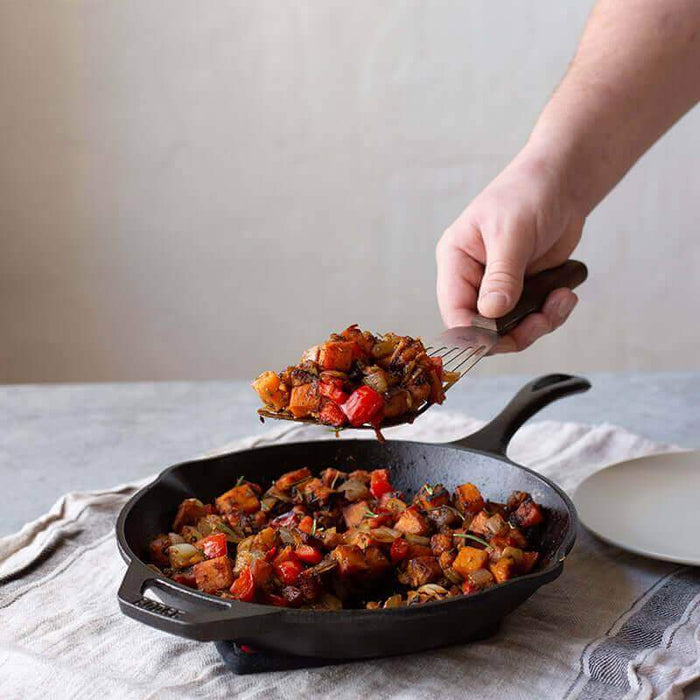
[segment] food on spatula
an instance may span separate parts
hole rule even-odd
[[[443,383],[456,380],[454,373],[444,372],[441,357],[429,357],[421,341],[392,333],[376,336],[353,325],[339,334],[333,333],[327,341],[304,352],[299,363],[279,373],[265,371],[252,383],[267,411],[282,417],[313,420],[336,428],[368,426],[380,428],[384,422],[410,420],[423,405],[444,402]]]
[[[392,486],[389,469],[342,471],[328,467],[315,478],[308,468],[302,468],[282,475],[268,489],[241,478],[234,486],[207,505],[192,497],[182,502],[175,516],[171,533],[157,535],[150,544],[150,559],[156,568],[174,581],[218,597],[285,607],[330,610],[345,608],[394,608],[475,593],[531,572],[539,560],[538,546],[547,512],[526,493],[515,491],[505,503],[486,501],[475,484],[463,483],[452,493],[441,484],[425,484],[411,500]]]

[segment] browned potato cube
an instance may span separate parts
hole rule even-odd
[[[430,531],[430,527],[428,522],[424,516],[418,512],[407,508],[402,514],[395,524],[393,529],[409,534],[413,534],[421,536],[427,535]]]
[[[441,567],[437,558],[430,556],[425,557],[420,557],[412,559],[408,562],[406,573],[408,578],[408,584],[412,587],[417,587],[439,580],[443,576]]]
[[[350,529],[358,526],[362,521],[369,508],[367,501],[359,501],[343,508],[343,516],[347,529]]]
[[[149,543],[149,553],[151,561],[155,564],[161,567],[165,567],[169,566],[169,556],[168,558],[167,550],[171,545],[170,537],[165,534],[160,534]]]
[[[290,489],[295,484],[311,477],[311,471],[307,468],[303,468],[286,473],[277,479],[275,483],[275,488],[280,491],[284,492]]]
[[[203,561],[197,564],[193,567],[197,588],[206,593],[214,593],[221,590],[230,588],[234,580],[232,563],[228,556],[224,555],[216,558]]]
[[[354,545],[340,545],[333,550],[331,554],[336,560],[338,564],[338,572],[341,577],[353,576],[366,573],[369,568],[364,554],[360,548]]]
[[[509,557],[501,557],[498,561],[489,565],[489,568],[497,583],[502,583],[514,577],[516,572],[516,564],[515,560]]]
[[[179,507],[173,525],[173,531],[179,533],[181,528],[186,525],[193,525],[201,518],[207,514],[203,504],[200,500],[193,498],[183,500]]]

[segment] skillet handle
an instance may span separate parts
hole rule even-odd
[[[585,378],[563,374],[551,374],[542,376],[526,384],[497,416],[480,430],[451,444],[501,456],[505,456],[509,442],[518,429],[530,418],[547,405],[562,397],[588,390],[592,385]]]
[[[281,613],[279,608],[229,600],[217,599],[192,589],[186,589],[157,573],[139,561],[131,560],[117,595],[120,608],[125,615],[162,631],[200,641],[216,641],[234,638],[245,643],[247,637],[265,631],[271,621]],[[154,589],[160,600],[143,595],[147,588]]]

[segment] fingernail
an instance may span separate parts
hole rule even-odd
[[[508,298],[501,292],[488,292],[481,300],[480,306],[484,307],[488,306],[490,311],[497,314],[502,312],[502,310],[508,306]]]
[[[559,303],[557,307],[556,312],[559,318],[563,320],[566,319],[576,305],[578,300],[575,296],[569,295],[562,299]]]

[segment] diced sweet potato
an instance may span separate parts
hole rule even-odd
[[[319,392],[317,383],[309,383],[297,386],[292,389],[288,408],[296,418],[301,418],[306,417],[320,408],[321,400],[321,396]]]
[[[442,571],[437,557],[428,556],[426,557],[420,557],[410,560],[408,563],[406,572],[408,580],[408,584],[412,587],[418,587],[435,581],[443,577]]]
[[[478,488],[473,483],[466,483],[457,487],[455,492],[457,503],[457,507],[463,512],[471,515],[475,515],[484,508],[485,502]]]
[[[516,564],[515,560],[509,557],[501,557],[498,561],[489,565],[489,568],[497,583],[502,583],[514,577],[516,570]]]
[[[522,527],[531,527],[539,524],[544,521],[544,515],[539,505],[531,500],[524,500],[519,506],[513,514],[513,521],[518,525]]]
[[[394,529],[409,534],[413,534],[421,536],[427,535],[430,531],[430,527],[425,517],[415,510],[407,509],[402,514],[394,526]]]
[[[368,565],[364,554],[360,548],[354,545],[340,545],[333,550],[331,554],[336,560],[338,564],[337,570],[341,577],[355,576],[361,574],[365,574],[368,570]]]
[[[499,549],[506,547],[515,547],[520,549],[524,549],[528,543],[526,538],[518,528],[512,527],[508,527],[492,537],[489,541],[492,547]]]
[[[173,525],[173,531],[178,533],[183,526],[188,525],[193,525],[201,518],[207,514],[203,503],[197,499],[192,498],[183,500],[179,507]]]
[[[450,504],[450,493],[440,484],[433,487],[426,485],[421,488],[414,498],[414,502],[422,509],[427,511]]]
[[[319,355],[319,363],[324,370],[334,370],[343,372],[347,372],[351,367],[354,357],[356,344],[351,341],[339,341],[334,342],[327,342],[321,347]]]
[[[234,579],[231,561],[227,556],[221,556],[216,558],[204,561],[199,563],[194,566],[194,572],[197,588],[202,591],[208,593],[214,593],[221,590],[229,588],[232,584]]]
[[[489,560],[489,556],[487,552],[470,546],[465,546],[459,550],[457,557],[452,565],[453,569],[462,576],[466,578],[470,572],[486,567]]]
[[[350,529],[358,526],[362,521],[369,508],[367,501],[358,501],[344,508],[343,509],[343,516],[347,529]]]
[[[216,509],[222,514],[228,514],[237,510],[247,513],[254,513],[260,509],[260,502],[254,490],[248,484],[244,483],[231,489],[215,499]]]
[[[289,400],[289,392],[282,383],[279,376],[274,371],[265,371],[253,382],[252,386],[255,390],[264,404],[276,410],[280,410],[288,404]]]
[[[289,490],[294,485],[302,481],[311,477],[311,471],[307,468],[303,468],[292,471],[286,473],[277,479],[275,483],[275,488],[280,491],[285,492]]]

